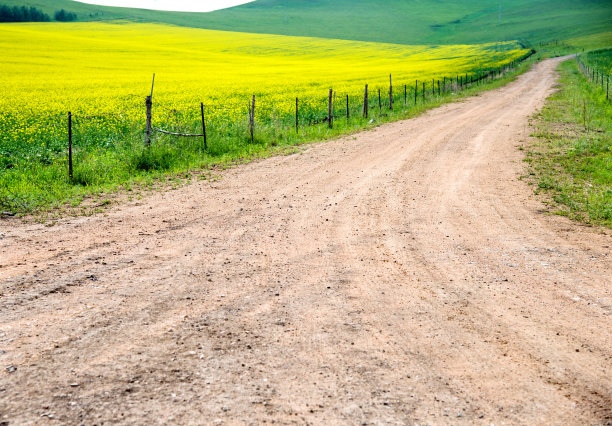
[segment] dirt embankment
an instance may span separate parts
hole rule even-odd
[[[390,124],[359,135],[309,147],[299,154],[269,159],[230,170],[217,182],[201,182],[118,207],[103,215],[65,220],[53,227],[0,221],[0,423],[263,423],[456,423],[585,424],[610,423],[612,412],[612,320],[610,235],[543,213],[526,184],[516,179],[524,169],[516,145],[528,137],[527,118],[541,106],[555,83],[555,60],[542,62],[508,86],[459,103],[446,105],[415,119]]]

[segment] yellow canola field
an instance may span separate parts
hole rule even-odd
[[[403,93],[403,85],[413,88],[415,79],[431,83],[432,78],[452,77],[481,69],[497,67],[520,57],[526,52],[517,43],[509,42],[477,45],[415,46],[215,31],[153,24],[109,22],[105,23],[64,23],[0,24],[0,131],[4,135],[0,141],[4,145],[33,138],[38,132],[30,130],[38,124],[52,125],[70,110],[78,117],[120,112],[121,120],[143,121],[145,96],[150,93],[152,73],[156,74],[154,97],[154,117],[161,121],[162,112],[188,110],[198,114],[200,101],[206,104],[206,115],[210,121],[243,119],[250,96],[257,95],[257,119],[272,115],[282,117],[294,114],[296,97],[300,97],[300,107],[315,119],[319,109],[324,116],[329,88],[333,88],[340,96],[351,95],[351,102],[361,103],[366,82],[375,97],[378,87],[386,94],[391,73],[397,93]]]
[[[164,104],[185,105],[196,102],[215,103],[245,102],[249,95],[256,94],[266,99],[282,102],[290,101],[297,96],[325,98],[329,86],[340,92],[361,93],[366,82],[373,87],[387,87],[390,72],[398,85],[409,83],[416,79],[429,81],[431,77],[454,76],[480,68],[493,67],[517,58],[525,52],[516,43],[438,46],[410,46],[337,40],[226,32],[149,24],[94,23],[0,24],[0,51],[4,52],[0,66],[0,111],[15,109],[45,111],[95,111],[120,109],[135,98],[141,102],[150,90],[152,73],[156,73],[155,99]]]

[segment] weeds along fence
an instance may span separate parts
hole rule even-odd
[[[601,90],[605,93],[607,101],[610,101],[610,90],[609,92],[610,75],[606,74],[596,67],[584,63],[582,59],[581,55],[577,55],[576,59],[578,63],[580,71],[585,75],[590,82],[596,85],[601,87]]]
[[[85,185],[105,180],[104,176],[114,171],[89,164],[90,179],[75,175],[76,161],[97,162],[95,156],[83,154],[90,148],[103,157],[106,150],[116,150],[120,142],[127,146],[127,152],[134,152],[135,167],[142,170],[166,168],[161,157],[152,160],[147,154],[156,143],[167,142],[171,144],[178,139],[191,141],[179,148],[197,155],[221,156],[232,150],[227,144],[268,144],[275,145],[284,139],[294,138],[317,126],[321,129],[332,129],[339,123],[373,121],[399,111],[406,111],[502,76],[533,55],[533,49],[521,57],[498,68],[483,70],[465,74],[397,83],[390,74],[388,87],[371,87],[364,83],[362,95],[337,92],[332,88],[318,99],[296,97],[284,100],[268,100],[263,96],[253,95],[241,102],[229,103],[221,100],[182,107],[157,101],[154,96],[155,75],[150,93],[143,104],[122,110],[88,115],[68,112],[64,115],[37,116],[38,122],[23,130],[25,137],[35,137],[46,132],[54,133],[64,144],[44,147],[36,154],[44,165],[56,162],[58,155],[65,155],[66,170],[71,183]],[[142,111],[142,121],[126,118],[134,115],[134,110]],[[0,154],[0,160],[8,157]]]

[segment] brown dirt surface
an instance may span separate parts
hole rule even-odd
[[[546,60],[505,87],[432,110],[417,118],[384,125],[358,135],[309,146],[297,154],[267,159],[228,170],[218,182],[201,181],[179,189],[151,194],[138,202],[127,202],[92,217],[66,218],[54,226],[24,224],[14,219],[0,221],[0,424],[82,424],[124,423],[153,424],[275,423],[288,424],[607,424],[612,416],[611,235],[546,213],[528,185],[518,179],[524,169],[518,145],[529,138],[528,118],[541,107],[555,85],[557,60]]]

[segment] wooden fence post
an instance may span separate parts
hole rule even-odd
[[[382,111],[381,94],[381,92],[380,87],[378,90],[379,109],[379,115]]]
[[[299,131],[298,110],[298,97],[296,97],[295,106],[295,123],[296,133],[300,132]]]
[[[415,80],[415,98],[414,102],[416,106],[417,103],[418,87],[418,80]]]
[[[346,112],[347,122],[349,119],[349,96],[347,93],[346,98]]]
[[[255,116],[255,105],[256,99],[255,95],[253,95],[252,100],[251,110],[250,119],[250,128],[251,142],[254,142],[254,136]]]
[[[422,84],[423,88],[422,93],[422,97],[424,103],[425,101],[425,89],[426,85],[424,81]]]
[[[145,142],[148,148],[151,144],[151,131],[152,109],[152,98],[153,94],[155,77],[155,73],[153,74],[152,83],[151,94],[146,99],[146,109],[147,107],[146,116],[146,140]]]
[[[332,119],[336,120],[335,119],[335,115],[336,97],[337,93],[335,90],[333,93],[332,114]]]
[[[329,89],[328,110],[328,125],[330,129],[333,127],[332,107],[332,105],[333,89],[331,88]]]
[[[72,115],[70,111],[68,114],[68,152],[69,179],[72,180],[73,178],[73,165],[72,144]]]
[[[146,100],[146,137],[145,142],[148,148],[151,144],[151,131],[152,109],[152,97],[147,95]]]
[[[435,80],[436,79],[432,78],[432,97],[436,96],[435,95]]]
[[[440,82],[441,81],[437,80],[438,90],[438,96],[441,96]]]
[[[404,89],[405,89],[404,91],[405,93],[404,92],[405,98],[405,106],[407,106],[407,84],[405,84]]]
[[[365,88],[364,95],[363,114],[364,118],[368,118],[368,108],[369,104],[368,95],[368,86],[366,83]]]
[[[389,98],[389,109],[392,110],[393,110],[393,96],[392,79],[392,75],[390,74],[390,79]]]
[[[206,127],[205,122],[204,111],[203,102],[201,102],[201,115],[203,134],[204,149],[206,152],[207,148],[207,144]]]

